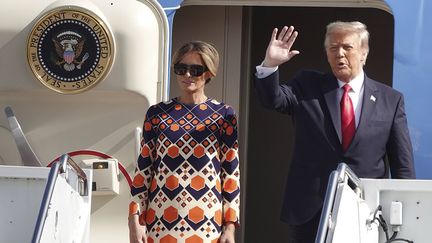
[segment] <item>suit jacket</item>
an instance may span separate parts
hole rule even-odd
[[[345,162],[360,178],[386,178],[390,173],[392,178],[415,178],[412,147],[409,135],[404,105],[403,95],[390,87],[369,78],[365,75],[364,86],[364,95],[360,120],[354,137],[346,152],[342,150],[341,137],[340,105],[337,94],[338,86],[336,77],[332,74],[325,74],[314,71],[301,71],[287,84],[280,84],[278,71],[263,79],[255,78],[255,85],[259,98],[264,106],[292,116],[295,127],[294,145],[292,159],[286,183],[281,219],[290,224],[296,225],[305,223],[318,213],[323,203],[330,173],[337,168],[338,163]],[[388,167],[383,159],[388,156]]]

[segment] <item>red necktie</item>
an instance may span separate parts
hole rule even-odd
[[[344,91],[340,104],[341,112],[341,117],[342,139],[342,146],[344,151],[346,151],[354,136],[356,127],[355,126],[355,116],[353,107],[352,102],[348,94],[348,93],[351,89],[351,87],[347,84],[346,83],[343,87]]]

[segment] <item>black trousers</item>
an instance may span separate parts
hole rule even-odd
[[[304,224],[298,225],[289,225],[288,230],[289,235],[288,238],[289,239],[288,243],[315,243],[315,239],[317,232],[319,224],[321,213],[321,209],[313,218]]]

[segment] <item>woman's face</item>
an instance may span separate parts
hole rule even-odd
[[[207,71],[207,69],[201,57],[198,53],[194,52],[189,52],[183,57],[178,64],[174,66],[174,68],[176,75],[177,82],[179,86],[181,91],[185,94],[189,94],[199,92],[203,92],[205,87],[206,79],[211,78],[211,73]]]

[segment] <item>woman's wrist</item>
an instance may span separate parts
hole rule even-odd
[[[128,221],[131,223],[139,223],[139,219],[140,215],[139,205],[136,202],[132,201],[129,205],[129,210]]]
[[[234,222],[226,222],[224,225],[224,231],[233,231],[234,233],[235,229],[235,225]]]
[[[139,207],[138,203],[137,203],[133,201],[131,203],[130,201],[129,208],[129,217],[133,216],[134,215],[138,215],[138,217],[140,213],[139,211]]]

